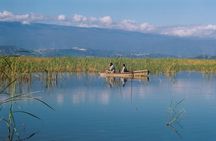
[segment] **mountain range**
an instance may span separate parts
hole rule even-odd
[[[88,56],[111,57],[115,56],[138,57],[185,57],[189,58],[194,57],[205,57],[209,58],[216,55],[216,40],[212,38],[204,38],[167,36],[165,35],[135,32],[113,29],[91,28],[77,27],[35,23],[31,24],[23,24],[16,22],[0,22],[0,55],[20,55],[43,56]]]

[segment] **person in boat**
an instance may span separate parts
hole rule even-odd
[[[111,62],[109,66],[109,69],[105,72],[111,73],[115,73],[115,67],[112,62]]]
[[[121,72],[122,73],[128,72],[128,71],[125,64],[123,64]]]

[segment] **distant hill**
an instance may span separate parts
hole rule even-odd
[[[107,51],[106,52],[99,50],[87,49],[75,47],[72,48],[66,49],[42,49],[36,50],[34,51],[38,53],[39,54],[41,55],[39,56],[50,57],[55,57],[72,56],[82,56],[80,57],[86,56],[93,57],[91,56],[100,57],[116,57],[119,55],[115,53],[117,52]]]
[[[140,57],[153,56],[158,57],[162,56],[163,57],[169,56],[180,57],[193,57],[206,55],[209,56],[216,56],[216,39],[192,38],[183,38],[171,36],[166,36],[162,35],[133,32],[118,30],[110,29],[88,28],[84,28],[68,26],[64,26],[43,24],[34,24],[26,25],[14,22],[0,22],[0,47],[13,47],[27,51],[31,52],[26,54],[32,53],[37,55],[48,56],[119,56]],[[1,54],[5,54],[3,52],[11,52],[5,50],[0,53]],[[21,53],[21,55],[25,55],[25,53]],[[85,50],[78,50],[83,49]]]
[[[91,56],[102,57],[117,57],[120,55],[115,52],[109,51],[104,52],[104,51],[88,49],[79,48],[75,47],[70,49],[40,49],[34,50],[19,48],[12,46],[0,46],[0,55],[6,56],[28,56],[45,57],[55,57],[72,56],[86,56],[93,57]]]
[[[5,56],[3,55],[18,56],[39,56],[41,55],[36,52],[31,50],[20,48],[19,48],[12,46],[0,46],[0,55],[1,55]]]

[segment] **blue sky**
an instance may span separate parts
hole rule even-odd
[[[152,33],[175,36],[179,36],[183,37],[187,36],[206,37],[212,37],[216,38],[216,0],[0,0],[0,21],[20,22],[23,24],[39,23],[54,24],[70,26],[76,26],[88,28],[94,27],[99,28],[117,29],[131,31],[148,33]]]
[[[147,22],[159,26],[181,25],[208,24],[216,24],[215,12],[216,14],[216,0],[0,0],[0,11],[6,10],[16,14],[35,13],[49,16],[53,16],[57,15],[62,14],[69,16],[74,14],[78,14],[83,15],[88,17],[92,16],[97,17],[107,16],[111,16],[113,20],[118,20],[129,19],[133,20],[137,22]]]

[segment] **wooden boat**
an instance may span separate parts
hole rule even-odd
[[[135,71],[122,73],[116,73],[102,72],[100,74],[101,77],[113,77],[128,78],[137,78],[148,77],[149,73],[149,71],[147,70],[139,70]]]

